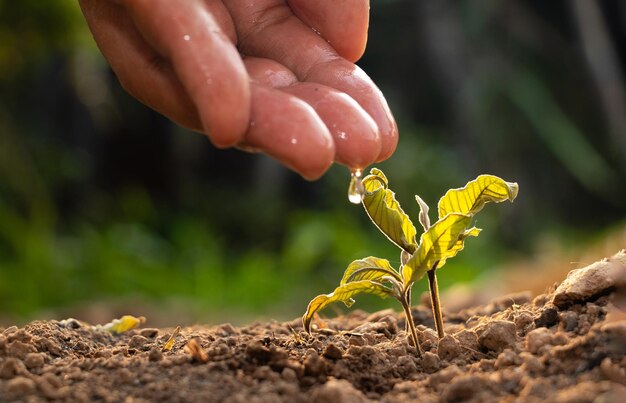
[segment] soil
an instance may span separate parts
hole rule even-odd
[[[174,329],[138,328],[116,335],[75,320],[34,322],[22,328],[12,327],[0,330],[0,401],[194,401],[265,402],[464,401],[539,402],[626,402],[626,253],[622,251],[612,257],[571,272],[566,279],[546,293],[532,298],[528,292],[504,296],[485,305],[455,312],[444,312],[446,336],[438,341],[429,307],[422,305],[413,309],[424,353],[421,357],[407,339],[404,316],[389,309],[371,314],[359,310],[334,319],[316,319],[312,336],[304,333],[299,319],[284,323],[259,323],[239,328],[228,324],[212,327],[183,327],[169,352],[162,349]]]

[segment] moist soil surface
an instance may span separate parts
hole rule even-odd
[[[439,341],[435,331],[430,307],[414,306],[413,315],[418,326],[422,355],[408,341],[403,315],[390,310],[368,313],[358,311],[333,319],[315,319],[312,334],[303,333],[301,321],[260,323],[240,328],[227,324],[211,327],[183,327],[170,350],[163,350],[174,329],[137,328],[117,335],[75,320],[33,322],[23,327],[0,328],[0,401],[203,401],[254,402],[473,401],[529,402],[538,401],[571,402],[626,402],[626,316],[624,311],[626,272],[626,254],[622,251],[610,258],[571,272],[562,283],[554,285],[548,293],[533,297],[526,293],[504,296],[486,305],[456,312],[444,312],[446,336]]]

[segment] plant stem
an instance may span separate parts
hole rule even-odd
[[[411,300],[411,296],[412,284],[410,284],[406,289],[404,293],[404,296],[406,303],[410,311],[410,307],[412,303]],[[409,322],[410,322],[407,318],[405,325],[405,330],[407,333],[410,332],[410,327]]]
[[[437,281],[436,276],[436,272],[437,264],[435,264],[432,269],[427,272],[428,276],[431,301],[432,309],[436,328],[439,339],[443,338],[445,335],[440,302]]]
[[[417,334],[414,322],[409,304],[405,301],[401,301],[405,313],[406,319],[406,323],[407,321],[410,331],[411,337],[416,348],[418,352],[418,356],[422,356],[423,352],[420,345],[418,341]]]

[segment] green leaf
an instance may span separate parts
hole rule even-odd
[[[506,182],[500,178],[492,175],[480,175],[475,180],[468,182],[466,186],[462,188],[454,189],[449,190],[440,200],[438,205],[439,215],[440,219],[451,213],[458,213],[468,215],[473,215],[480,211],[487,202],[501,202],[507,200],[512,201],[516,198],[519,188],[517,183]]]
[[[456,213],[452,213],[439,220],[428,229],[421,237],[420,244],[416,252],[402,269],[402,273],[405,287],[420,278],[437,263],[455,255],[462,249],[462,244],[457,248],[457,242],[465,233],[471,221],[472,216]],[[477,230],[472,229],[468,235],[472,235],[477,234]]]
[[[385,297],[391,295],[392,289],[378,282],[367,280],[359,280],[342,285],[336,288],[332,293],[318,296],[313,299],[309,304],[305,313],[302,318],[304,329],[310,333],[310,323],[314,314],[328,305],[335,302],[343,302],[350,306],[353,301],[352,297],[358,294],[367,293]]]
[[[369,256],[366,258],[353,261],[346,270],[340,284],[341,285],[356,281],[364,280],[368,280],[381,282],[385,281],[385,277],[391,277],[399,282],[403,282],[397,271],[393,269],[388,260]]]
[[[402,249],[412,254],[418,248],[415,239],[417,233],[414,226],[395,198],[394,192],[388,189],[388,182],[383,172],[373,167],[368,176],[363,179],[363,184],[365,189],[365,193],[362,202],[366,211],[370,218],[374,223],[388,238]]]

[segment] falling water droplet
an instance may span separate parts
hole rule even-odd
[[[356,204],[361,203],[365,190],[361,180],[362,172],[359,168],[355,170],[351,171],[351,178],[348,190],[348,198],[351,203]]]

